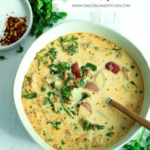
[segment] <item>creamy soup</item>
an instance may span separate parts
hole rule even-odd
[[[59,38],[50,43],[37,53],[29,68],[28,69],[23,82],[22,91],[22,102],[25,113],[30,123],[39,136],[49,145],[55,149],[62,150],[83,150],[87,149],[94,150],[104,150],[117,142],[126,135],[133,126],[135,122],[131,119],[108,104],[106,101],[110,97],[124,106],[139,114],[142,107],[144,96],[144,85],[141,73],[136,63],[128,53],[116,44],[102,37],[87,33],[72,33]]]

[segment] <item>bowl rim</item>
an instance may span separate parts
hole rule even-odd
[[[29,12],[30,20],[28,20],[29,24],[28,23],[27,30],[26,31],[20,39],[12,44],[0,47],[0,51],[3,51],[11,49],[10,48],[15,46],[21,42],[23,41],[21,40],[25,40],[24,39],[29,33],[32,27],[33,21],[33,15],[31,6],[28,0],[24,0],[26,1],[22,1],[26,3],[30,11]]]
[[[19,69],[23,61],[26,56],[26,55],[28,52],[28,51],[37,40],[38,39],[42,39],[42,37],[51,30],[53,30],[53,29],[58,27],[59,26],[64,25],[70,23],[85,23],[97,25],[105,28],[106,29],[111,31],[117,34],[126,40],[136,48],[136,49],[145,60],[145,61],[147,64],[149,70],[150,70],[150,66],[148,62],[139,49],[134,43],[135,42],[131,42],[133,41],[129,39],[131,38],[128,38],[123,34],[112,28],[107,26],[108,25],[106,25],[99,23],[92,22],[88,20],[69,20],[71,21],[66,21],[55,26],[51,28],[44,33],[33,42],[28,49],[24,55],[21,61],[17,70],[16,75],[14,81],[13,92],[13,96],[16,109],[22,124],[23,124],[24,128],[25,128],[32,139],[40,146],[44,149],[45,147],[41,144],[43,143],[38,142],[38,138],[37,140],[36,137],[30,133],[26,126],[23,122],[20,113],[19,115],[19,111],[16,104],[15,95],[15,84],[17,84],[17,75],[19,71]],[[140,126],[139,123],[136,131],[132,134],[128,140],[114,149],[113,150],[121,148],[124,144],[130,141],[130,139],[131,139],[137,134],[140,129],[141,131],[142,126]],[[150,107],[145,114],[144,118],[147,118],[148,116],[148,114],[150,110]],[[105,149],[111,150],[108,148],[111,148],[114,144],[113,145]],[[133,127],[138,124],[136,123],[135,123]],[[128,133],[131,132],[130,130]],[[142,112],[142,109],[141,110]]]

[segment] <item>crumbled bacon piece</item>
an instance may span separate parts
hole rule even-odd
[[[26,22],[27,24],[27,16],[18,18],[17,17],[13,17],[9,16],[11,17],[7,18],[6,28],[4,32],[4,38],[0,38],[2,39],[0,41],[1,45],[7,46],[5,45],[9,45],[16,42],[17,41],[23,36],[26,31],[27,27]]]

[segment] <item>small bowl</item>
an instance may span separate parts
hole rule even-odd
[[[11,49],[17,46],[22,42],[23,42],[28,35],[31,29],[33,21],[33,16],[31,6],[29,2],[27,1],[29,0],[5,0],[1,2],[0,3],[1,8],[0,21],[0,27],[1,25],[0,32],[0,40],[3,37],[5,29],[6,29],[6,27],[5,23],[7,22],[6,18],[8,18],[10,16],[14,17],[18,17],[18,18],[27,16],[27,29],[23,36],[17,41],[15,43],[5,46],[1,45],[1,42],[0,45],[0,51],[10,50]]]
[[[13,96],[14,94],[14,100],[18,114],[24,126],[33,139],[44,149],[47,150],[53,150],[53,148],[48,145],[48,144],[44,142],[34,130],[28,120],[26,116],[22,105],[21,98],[21,91],[22,83],[24,79],[24,75],[25,75],[28,68],[36,55],[36,52],[38,52],[50,42],[59,37],[70,33],[80,32],[84,32],[94,34],[106,38],[122,47],[125,51],[126,50],[135,61],[139,67],[141,71],[143,77],[145,93],[144,91],[144,101],[140,115],[145,118],[147,117],[149,111],[150,101],[150,96],[149,92],[150,86],[150,80],[149,76],[150,72],[149,66],[147,62],[140,51],[132,42],[122,35],[114,30],[103,25],[97,24],[87,21],[68,21],[70,22],[63,23],[54,27],[43,34],[33,43],[26,53],[21,62],[16,75],[14,83]],[[141,126],[137,123],[136,123],[126,136],[125,136],[119,141],[107,149],[108,150],[114,150],[119,149],[130,140],[131,140],[136,133],[138,133],[141,128]]]

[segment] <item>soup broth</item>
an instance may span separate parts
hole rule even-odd
[[[142,107],[144,96],[144,85],[141,73],[136,63],[128,53],[116,44],[102,37],[87,33],[71,33],[55,40],[46,45],[41,51],[37,52],[36,56],[28,69],[23,82],[22,89],[22,102],[25,113],[32,127],[43,140],[49,145],[55,149],[62,150],[83,150],[87,149],[94,150],[102,150],[107,148],[116,143],[128,133],[135,123],[134,121],[105,102],[110,97],[127,108],[139,114]]]

